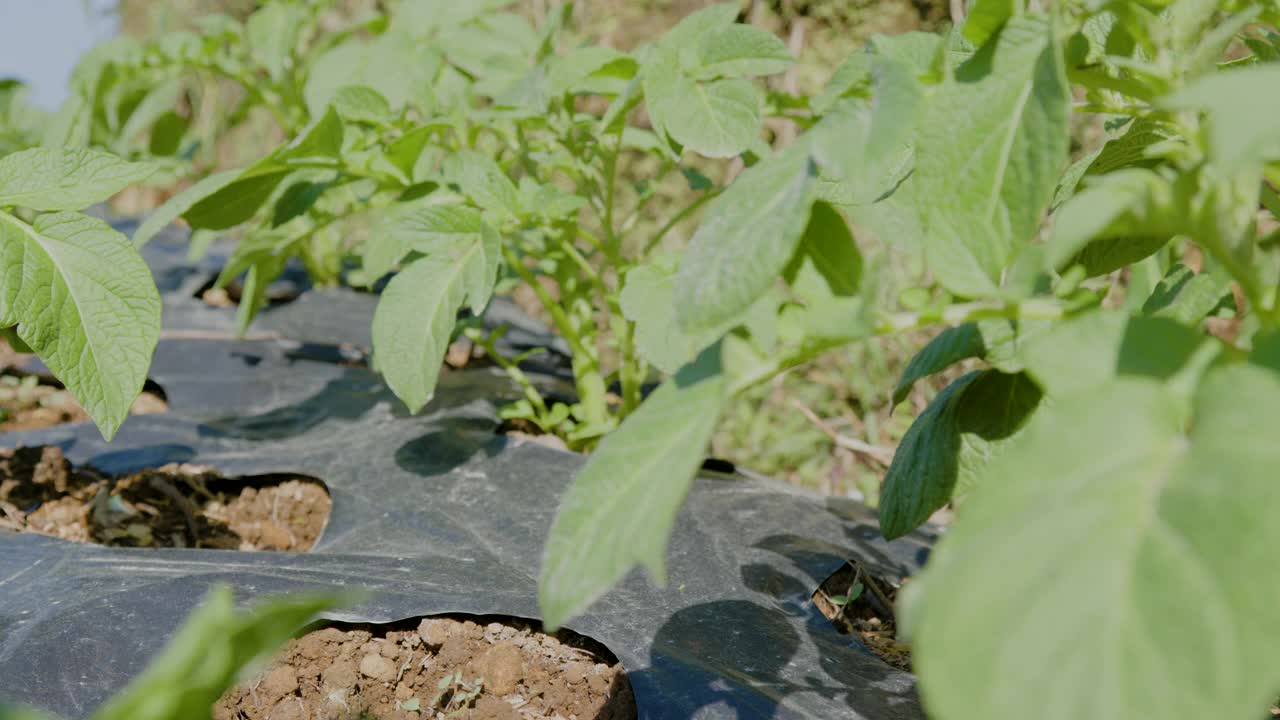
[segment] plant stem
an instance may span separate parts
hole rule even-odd
[[[584,407],[586,416],[591,420],[602,420],[608,417],[606,393],[603,386],[596,349],[588,347],[561,305],[553,298],[530,271],[526,268],[512,249],[504,244],[502,249],[505,260],[531,289],[548,312],[560,334],[570,345],[575,383],[579,396],[579,401]]]

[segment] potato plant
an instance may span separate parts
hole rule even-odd
[[[758,78],[781,71],[791,61],[777,37],[739,22],[736,4],[697,11],[654,42],[629,53],[569,42],[564,5],[539,29],[492,3],[408,0],[312,55],[285,63],[303,100],[281,124],[292,138],[253,165],[206,177],[153,215],[134,238],[138,244],[179,216],[196,229],[243,232],[220,282],[246,274],[241,323],[247,326],[287,259],[300,256],[318,282],[386,283],[373,324],[375,366],[414,412],[429,403],[447,344],[510,278],[527,283],[572,349],[578,398],[572,406],[548,402],[508,358],[502,359],[527,396],[509,411],[594,451],[568,490],[548,541],[539,594],[547,625],[562,625],[640,564],[663,583],[666,541],[728,399],[834,347],[925,327],[944,328],[910,363],[893,395],[963,360],[980,366],[947,386],[911,426],[885,479],[880,520],[886,537],[905,535],[949,504],[958,518],[900,604],[928,709],[937,718],[1257,717],[1276,693],[1264,654],[1280,635],[1269,604],[1279,585],[1269,568],[1276,456],[1264,431],[1280,398],[1280,267],[1275,256],[1280,174],[1278,5],[1232,0],[976,0],[956,31],[872,38],[813,98],[763,93]],[[880,271],[888,251],[921,254],[936,284],[897,293]],[[664,217],[650,218],[655,186],[677,172],[689,180],[689,198]],[[710,181],[689,159],[739,159],[742,170],[729,184]],[[761,128],[767,114],[802,129],[796,142],[774,149]],[[664,237],[690,215],[700,222],[685,250],[667,249]],[[83,113],[63,112],[67,128],[101,116],[97,90]],[[1099,133],[1099,142],[1072,149],[1073,120]],[[626,168],[658,168],[638,183]],[[291,51],[262,45],[256,52],[278,58]],[[849,220],[869,236],[856,244]]]
[[[112,438],[141,392],[160,333],[160,298],[150,271],[129,239],[101,220],[78,212],[153,174],[155,167],[142,163],[131,163],[99,150],[35,147],[0,156],[0,317],[0,328],[9,344],[19,351],[35,352],[92,417],[106,440]]]

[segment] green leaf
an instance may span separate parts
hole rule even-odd
[[[1280,590],[1274,573],[1263,572],[1280,537],[1272,512],[1280,500],[1273,470],[1280,464],[1280,448],[1269,438],[1280,402],[1280,378],[1272,371],[1245,365],[1213,369],[1196,393],[1190,419],[1180,398],[1161,385],[1141,379],[1116,379],[1036,415],[1023,436],[989,467],[979,488],[935,550],[923,574],[908,586],[899,606],[911,637],[925,703],[960,720],[1034,716],[1048,720],[1160,718],[1249,718],[1262,716],[1275,696],[1275,678],[1267,663],[1280,634],[1272,600]]]
[[[854,297],[859,290],[863,266],[863,260],[852,233],[842,215],[826,202],[818,201],[813,204],[809,220],[793,258],[782,275],[790,283],[794,283],[802,262],[806,258],[812,262],[814,268],[825,280],[830,293],[837,297]]]
[[[274,204],[272,214],[271,227],[278,227],[308,212],[330,186],[330,182],[320,182],[308,180],[301,180],[288,186],[279,196]]]
[[[106,440],[111,438],[128,415],[132,403],[141,392],[159,336],[161,302],[149,269],[128,239],[100,220],[75,213],[61,212],[38,215],[30,225],[8,214],[0,213],[0,269],[4,279],[0,286],[0,327],[18,325],[18,336],[33,349],[94,420]]]
[[[210,175],[171,198],[149,215],[134,233],[133,242],[137,247],[141,247],[185,213],[198,202],[212,195],[237,179],[244,172],[240,170],[229,170]]]
[[[300,4],[277,2],[267,4],[249,16],[245,23],[246,38],[254,59],[266,69],[270,78],[279,82],[284,78],[291,65],[292,54],[305,27],[305,8]]]
[[[374,315],[372,330],[376,369],[382,373],[394,393],[415,413],[422,409],[433,396],[438,376],[460,307],[468,305],[477,316],[485,309],[497,279],[501,241],[495,231],[487,230],[477,237],[450,243],[450,247],[435,247],[440,240],[425,233],[421,240],[434,248],[427,256],[411,263],[391,280],[382,294]],[[452,237],[453,230],[438,231]]]
[[[896,406],[905,400],[916,382],[939,372],[963,360],[982,356],[986,350],[982,335],[976,323],[968,323],[948,328],[935,337],[909,361],[892,395],[892,404]]]
[[[616,62],[628,60],[633,74],[636,66],[627,56],[614,49],[600,46],[586,46],[572,49],[568,54],[553,58],[549,61],[547,81],[548,94],[557,96],[576,91],[581,82]]]
[[[1063,270],[1077,263],[1084,264],[1090,276],[1105,273],[1141,259],[1159,249],[1174,235],[1187,229],[1187,209],[1181,191],[1163,177],[1150,170],[1136,168],[1109,173],[1073,196],[1057,211],[1053,232],[1046,247],[1049,269]]]
[[[556,629],[592,603],[638,564],[644,565],[658,584],[665,585],[665,551],[675,520],[701,463],[725,403],[725,378],[721,372],[720,349],[717,343],[661,386],[614,431],[605,437],[569,487],[550,532],[539,582],[539,602],[545,626]]]
[[[982,46],[990,38],[1000,31],[1007,21],[1021,11],[1021,0],[976,0],[970,6],[963,24],[963,35],[976,46]]]
[[[192,228],[200,229],[219,230],[231,228],[252,218],[271,196],[273,192],[293,171],[268,161],[237,173],[228,180],[223,172],[211,177],[189,189],[191,193],[189,197],[184,193],[171,199],[165,207],[172,205],[175,209],[188,205],[180,214]],[[202,197],[195,191],[208,192]],[[170,213],[162,208],[159,212]]]
[[[739,315],[769,288],[791,259],[808,223],[812,203],[813,165],[803,147],[796,145],[748,169],[709,205],[705,219],[692,238],[676,280],[676,300],[681,326],[687,333],[716,327]]]
[[[332,608],[344,599],[332,594],[278,600],[260,605],[246,612],[236,613],[230,587],[219,586],[211,590],[203,603],[188,619],[166,647],[136,679],[94,713],[91,720],[173,720],[180,718],[195,720],[211,718],[211,708],[222,693],[237,680],[241,669],[280,646],[319,612]]]
[[[1212,161],[1229,171],[1253,164],[1280,158],[1280,128],[1271,120],[1280,115],[1280,95],[1273,91],[1280,86],[1280,68],[1272,64],[1212,73],[1166,99],[1162,105],[1173,110],[1197,110],[1205,112],[1207,118],[1209,147]]]
[[[748,80],[730,77],[701,84],[678,73],[646,68],[644,82],[649,111],[663,130],[679,143],[707,157],[724,158],[736,156],[746,150],[756,138],[762,122],[759,92]]]
[[[341,118],[333,107],[328,107],[321,116],[302,131],[298,136],[275,151],[268,157],[267,162],[289,166],[312,165],[336,166],[341,158],[344,132]]]
[[[474,151],[463,151],[452,154],[448,159],[446,167],[448,175],[459,185],[464,193],[481,208],[509,216],[519,216],[522,210],[516,186],[497,163],[488,156]]]
[[[693,75],[700,79],[770,75],[784,71],[795,62],[784,42],[771,32],[750,25],[733,24],[713,30],[703,36],[698,48],[699,64]]]
[[[408,105],[418,106],[423,110],[428,110],[429,90],[444,63],[439,51],[430,45],[415,42],[408,33],[392,31],[371,40],[353,38],[327,51],[315,60],[308,74],[304,94],[309,113],[314,117],[319,116],[330,104],[340,88],[354,85],[370,87],[387,99],[394,112]]]
[[[142,181],[154,173],[156,167],[150,164],[126,162],[109,153],[90,149],[32,148],[0,157],[0,207],[14,205],[42,211],[77,210],[108,199],[127,187]]]
[[[881,532],[885,538],[892,539],[902,536],[919,526],[950,500],[958,469],[957,458],[960,446],[960,431],[955,417],[965,388],[982,375],[977,371],[967,374],[950,384],[932,400],[923,413],[917,417],[900,442],[882,485],[879,510]]]
[[[771,322],[776,315],[777,301],[765,294],[740,318],[733,319],[720,326],[691,334],[684,331],[678,322],[674,281],[675,267],[662,262],[652,262],[628,270],[619,300],[624,317],[635,324],[635,342],[637,351],[645,360],[664,373],[673,374],[741,322],[747,322],[757,314],[767,315]]]
[[[1135,376],[1167,380],[1196,367],[1206,349],[1217,348],[1216,342],[1194,329],[1167,318],[1129,317],[1122,312],[1094,311],[1070,319],[1031,339],[1022,347],[1021,355],[1027,371],[1048,394],[1055,397],[1070,395],[1108,382],[1118,377]]]
[[[995,294],[1005,266],[1034,238],[1068,156],[1070,98],[1052,22],[1045,17],[1029,15],[1011,19],[997,37],[957,70],[955,78],[935,90],[916,135],[916,197],[928,198],[921,213],[927,260],[939,281],[957,295],[973,297]]]
[[[1198,274],[1181,264],[1175,264],[1161,280],[1142,308],[1144,314],[1156,317],[1167,317],[1185,325],[1195,325],[1220,306],[1224,299],[1230,298],[1231,277],[1228,273],[1210,271]]]
[[[951,502],[960,488],[960,478],[967,473],[969,478],[963,491],[967,494],[973,491],[973,472],[989,460],[999,446],[1015,436],[1038,406],[1042,396],[1040,389],[1024,374],[987,370],[971,372],[948,385],[913,423],[899,445],[883,483],[880,504],[881,532],[890,539],[902,536],[920,526],[935,512]]]
[[[365,86],[351,85],[339,88],[333,97],[332,104],[338,115],[344,120],[375,125],[385,124],[391,116],[391,108],[388,100],[376,90]]]

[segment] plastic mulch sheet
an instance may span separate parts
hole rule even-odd
[[[239,552],[215,550],[107,548],[0,530],[0,698],[72,717],[84,717],[143,668],[214,583],[231,583],[241,600],[334,587],[368,589],[363,603],[327,616],[345,621],[384,622],[445,612],[537,618],[536,585],[542,548],[558,502],[584,458],[496,434],[498,406],[518,396],[502,374],[490,369],[445,372],[435,399],[421,416],[409,416],[373,372],[332,362],[318,336],[292,337],[282,323],[279,340],[164,339],[151,374],[168,395],[169,414],[131,417],[109,446],[89,424],[0,436],[0,445],[59,444],[71,461],[118,473],[176,461],[210,465],[226,476],[296,473],[323,480],[334,502],[330,521],[311,553]],[[922,533],[889,544],[879,537],[872,514],[852,501],[819,497],[786,485],[736,474],[703,474],[679,516],[669,553],[669,585],[662,590],[637,571],[568,626],[610,647],[628,671],[641,718],[854,718],[889,720],[923,719],[910,675],[891,668],[851,638],[837,633],[808,599],[816,587],[850,557],[889,577],[909,575],[923,562],[931,539]]]

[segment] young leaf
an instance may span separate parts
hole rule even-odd
[[[697,332],[719,326],[739,315],[767,290],[791,259],[808,223],[813,196],[814,167],[803,147],[798,144],[748,169],[721,195],[710,204],[705,220],[696,232],[684,257],[676,281],[676,300],[681,325],[686,332]]]
[[[168,645],[140,676],[93,714],[92,720],[161,720],[210,718],[212,707],[220,695],[236,681],[242,668],[271,651],[284,642],[317,613],[333,607],[341,602],[340,596],[326,595],[280,600],[260,605],[247,612],[236,613],[230,587],[219,586],[210,591],[203,604],[188,619]]]
[[[1010,20],[996,38],[957,70],[955,78],[941,86],[932,97],[917,134],[915,179],[917,197],[928,198],[922,209],[926,256],[938,280],[955,294],[972,297],[994,294],[1007,263],[1034,237],[1055,190],[1060,171],[1066,165],[1068,146],[1069,94],[1052,21],[1042,16],[1026,15]]]
[[[1142,379],[1116,379],[1037,415],[1019,439],[983,473],[981,484],[901,602],[926,703],[959,720],[1035,716],[1047,720],[1216,717],[1247,718],[1262,715],[1275,696],[1274,676],[1265,663],[1280,635],[1271,600],[1280,590],[1275,573],[1262,572],[1280,535],[1271,513],[1280,499],[1274,479],[1280,448],[1268,439],[1280,402],[1280,378],[1270,370],[1236,365],[1211,371],[1195,395],[1193,416],[1188,419],[1181,401],[1164,386]],[[1000,592],[974,592],[983,586]]]
[[[948,328],[936,336],[910,360],[893,392],[892,403],[896,406],[906,399],[915,383],[947,368],[956,363],[969,358],[980,357],[985,353],[985,344],[977,323],[964,323],[966,324]]]
[[[231,171],[213,176],[190,188],[190,197],[182,194],[171,199],[165,206],[173,205],[173,210],[188,205],[181,215],[191,227],[196,229],[221,230],[230,228],[249,220],[266,202],[274,191],[293,171],[277,164],[269,158],[241,172]],[[166,216],[172,211],[162,209],[155,214]],[[233,177],[226,179],[226,174],[234,173]],[[202,192],[209,192],[203,197],[198,197]]]
[[[135,232],[132,240],[135,246],[141,247],[185,213],[198,202],[212,195],[236,180],[244,172],[240,170],[230,170],[212,174],[174,196],[150,214]]]
[[[416,414],[431,400],[460,306],[468,305],[476,315],[483,312],[497,279],[500,251],[500,237],[490,229],[471,239],[431,252],[427,257],[414,261],[392,279],[383,292],[374,315],[372,330],[376,369],[382,373],[394,393]]]
[[[449,174],[458,184],[464,193],[482,208],[505,215],[518,216],[521,210],[517,188],[496,162],[488,156],[472,151],[461,151],[450,156],[446,167]]]
[[[61,212],[38,215],[30,225],[7,213],[0,213],[0,272],[5,280],[0,285],[0,326],[18,325],[18,336],[36,352],[94,420],[106,440],[113,437],[142,388],[159,337],[161,302],[149,269],[129,240],[102,221],[75,213]]]
[[[698,358],[660,386],[620,427],[605,437],[569,487],[548,538],[539,584],[539,602],[545,626],[555,629],[593,603],[638,563],[647,568],[658,585],[666,584],[665,551],[677,515],[705,453],[725,402],[725,379],[721,371],[719,344],[705,350]]]
[[[1197,324],[1217,308],[1225,298],[1230,298],[1231,275],[1220,271],[1209,271],[1197,274],[1182,264],[1175,264],[1160,282],[1142,307],[1143,314],[1158,317],[1168,317],[1188,326]]]
[[[305,28],[305,10],[301,4],[276,2],[266,4],[249,16],[245,23],[245,34],[253,57],[267,70],[269,77],[278,82],[284,78],[290,64],[291,56],[298,44],[299,35]]]
[[[127,187],[142,181],[154,173],[157,167],[144,163],[126,162],[109,153],[90,149],[56,149],[43,147],[24,150],[0,158],[0,206],[18,206],[44,211],[78,210],[108,199]]]
[[[339,88],[335,94],[332,103],[338,115],[345,120],[376,125],[386,123],[391,115],[391,108],[388,100],[377,91],[366,86],[352,85]]]

